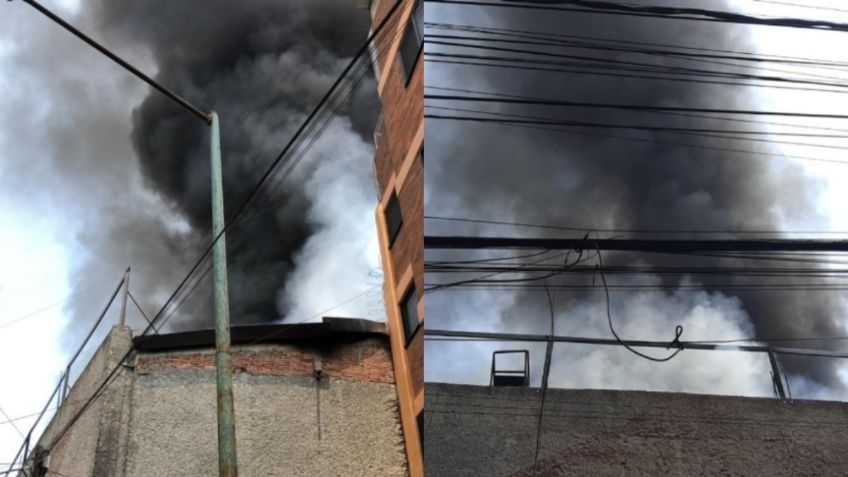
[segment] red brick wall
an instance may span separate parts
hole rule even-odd
[[[423,54],[418,61],[409,84],[405,85],[398,57],[388,67],[392,68],[382,93],[384,131],[374,159],[376,167],[378,183],[381,191],[385,190],[392,172],[398,172],[413,141],[415,135],[423,121]],[[423,193],[423,183],[419,192]]]
[[[395,277],[401,277],[407,269],[412,264],[414,279],[419,299],[423,297],[423,241],[424,231],[423,208],[423,165],[420,159],[416,159],[412,166],[406,179],[405,184],[398,197],[403,218],[403,224],[395,241],[391,248],[392,261],[395,267]]]
[[[408,354],[410,371],[412,383],[413,395],[415,396],[422,392],[424,388],[424,361],[423,357],[424,335],[423,330],[420,329],[414,337],[408,347]]]
[[[373,338],[352,343],[337,344],[330,348],[322,349],[314,347],[287,345],[265,345],[249,347],[234,346],[232,350],[232,365],[234,373],[242,372],[257,375],[298,376],[314,376],[314,357],[319,353],[322,360],[322,376],[327,379],[394,384],[394,377],[388,341],[383,338]],[[147,374],[163,368],[176,369],[198,369],[215,371],[214,350],[205,350],[143,354],[138,356],[136,369],[139,374]]]

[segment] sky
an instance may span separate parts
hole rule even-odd
[[[139,81],[22,2],[4,3],[0,20],[0,363],[0,410],[15,420],[13,425],[0,412],[0,463],[9,462],[45,401],[125,271],[131,265],[130,289],[150,317],[160,308],[209,241],[208,137],[195,118],[168,105]],[[184,9],[195,10],[193,2],[174,2],[164,11],[158,2],[135,2],[131,10],[118,3],[99,0],[46,0],[42,3],[141,69],[202,106],[214,104],[222,119],[226,207],[231,212],[349,61],[368,33],[368,12],[346,1],[294,2],[255,1],[252,9],[230,2],[208,3],[207,15],[192,15],[193,23],[182,26]],[[241,228],[228,236],[231,316],[234,324],[314,321],[328,315],[384,321],[379,254],[373,216],[377,201],[371,164],[373,122],[379,109],[372,74],[363,69],[363,81],[284,184],[275,179]],[[169,319],[165,331],[211,327],[209,274]],[[71,372],[75,377],[118,316],[118,306],[112,306]],[[131,305],[126,322],[138,335],[147,323]],[[227,40],[217,48],[209,48],[211,37]]]
[[[593,228],[713,228],[848,231],[846,165],[776,157],[782,155],[844,160],[840,150],[784,144],[758,149],[776,156],[767,159],[732,156],[730,165],[676,161],[686,157],[673,148],[626,147],[604,140],[568,142],[564,134],[553,140],[546,132],[427,121],[428,170],[425,180],[425,215],[463,217]],[[743,298],[706,287],[696,291],[673,290],[662,293],[613,293],[611,309],[621,337],[671,342],[677,324],[684,326],[683,339],[724,339],[772,333],[787,335],[845,335],[844,300],[836,293]],[[537,73],[464,67],[429,63],[424,86],[451,87],[529,96],[602,102],[845,113],[846,95],[761,88],[690,87],[622,80],[616,86],[604,88],[605,80],[555,79]],[[691,22],[644,20],[642,29],[597,16],[568,14],[586,23],[570,22],[565,14],[441,5],[426,10],[426,21],[620,38],[845,61],[848,55],[840,46],[841,33],[769,27],[713,27]],[[554,346],[551,386],[712,393],[772,397],[767,357],[741,352],[714,353],[686,351],[667,363],[651,363],[621,349],[559,344]],[[550,314],[544,293],[450,289],[427,294],[428,328],[547,334]],[[539,384],[545,345],[518,343],[452,343],[429,340],[425,348],[425,381],[488,384],[492,350],[523,348],[531,350],[531,384]],[[566,335],[609,337],[603,293],[555,294],[556,333]],[[846,366],[841,361],[826,366],[809,358],[785,361],[795,397],[845,400]],[[648,0],[632,4],[731,9],[752,15],[820,18],[848,22],[848,13],[808,9],[749,0],[697,2]],[[427,220],[427,234],[532,235],[534,231]],[[456,252],[428,253],[428,260],[477,258],[510,255],[508,251],[476,256]],[[845,128],[844,123],[818,120],[804,125]],[[698,127],[735,127],[717,121],[701,123]],[[628,117],[623,113],[605,121],[624,123]],[[486,110],[522,114],[516,107]],[[840,2],[819,1],[819,5],[841,8]],[[778,126],[762,126],[768,133],[786,130]],[[659,258],[629,262],[648,266]],[[817,72],[845,78],[844,71]],[[820,139],[817,144],[841,144],[838,140]],[[669,169],[651,168],[655,159]],[[778,309],[786,318],[764,314]],[[450,51],[432,44],[429,51]],[[429,89],[430,94],[457,94]],[[430,110],[433,114],[460,114]],[[651,354],[665,356],[661,349]]]

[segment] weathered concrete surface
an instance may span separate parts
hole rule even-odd
[[[236,372],[234,379],[237,442],[241,477],[310,476],[355,476],[400,477],[408,471],[387,337],[369,337],[331,341],[316,339],[309,343],[238,345],[232,347]],[[215,374],[212,347],[166,352],[139,353],[129,366],[122,367],[115,380],[50,451],[50,469],[58,475],[74,477],[130,477],[217,476],[217,432]],[[130,348],[131,336],[128,328],[115,327],[77,380],[66,401],[39,441],[47,448]],[[323,374],[320,380],[315,377],[315,359],[321,357]]]
[[[601,390],[549,390],[545,404],[538,472],[539,476],[577,475],[650,476],[658,475],[815,476],[848,474],[848,405],[843,403],[808,401],[781,401],[770,399]],[[424,428],[425,469],[428,476],[532,476],[540,393],[538,389],[501,388],[427,383]]]
[[[393,385],[329,380],[317,381],[312,377],[257,376],[241,373],[234,376],[237,442],[240,476],[405,476],[406,464],[397,408],[397,396]],[[215,372],[192,369],[160,369],[149,375],[138,376],[134,387],[131,425],[126,472],[126,477],[205,476],[217,475]]]
[[[110,385],[63,437],[59,440],[51,453],[50,464],[52,469],[62,469],[63,475],[105,477],[112,475],[110,471],[118,457],[116,446],[119,438],[122,420],[121,411],[129,394],[131,379],[127,370],[120,370]],[[110,332],[77,379],[63,404],[37,442],[46,448],[57,437],[94,393],[131,346],[131,331],[128,327],[116,326]]]

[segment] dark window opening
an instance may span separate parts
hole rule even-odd
[[[392,193],[385,210],[385,218],[388,230],[389,246],[390,248],[398,235],[403,223],[403,219],[399,202],[399,200],[395,192]]]
[[[418,297],[413,284],[406,293],[401,303],[401,312],[403,324],[405,341],[406,345],[408,345],[420,327],[418,312],[417,308],[418,302]]]
[[[419,439],[423,452],[424,432],[424,413],[423,408],[418,414],[416,418],[417,424],[418,425]]]
[[[408,84],[411,78],[418,59],[423,49],[424,41],[424,11],[421,0],[416,5],[404,33],[400,47],[400,58],[405,80],[405,84]]]

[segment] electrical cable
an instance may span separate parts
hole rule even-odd
[[[753,87],[799,91],[845,94],[846,90],[829,88],[818,88],[772,84],[764,84],[745,82],[723,81],[682,77],[673,77],[643,74],[633,74],[633,72],[674,74],[670,72],[666,72],[655,70],[615,67],[578,65],[585,69],[576,69],[535,66],[531,66],[541,62],[527,61],[518,61],[512,58],[508,59],[496,57],[476,55],[465,55],[425,52],[425,58],[430,57],[426,63],[487,67],[517,70],[528,72],[542,71],[541,72],[613,77],[618,78],[649,80],[727,86]],[[521,64],[487,63],[474,62],[470,60],[483,61],[497,61]],[[457,59],[437,59],[439,58],[459,58]]]
[[[303,147],[295,158],[289,161],[289,169],[295,167],[312,147],[320,136],[334,119],[341,108],[347,105],[353,94],[370,70],[370,60],[363,57],[358,67],[349,74],[353,79],[346,95],[335,105],[330,113],[324,112],[316,118],[315,124],[321,124],[317,126],[311,126],[307,134],[311,135],[311,140]],[[274,208],[285,196],[274,198],[283,181],[277,181],[273,189],[265,194],[266,199],[262,205],[256,207],[252,216],[246,217],[243,221],[243,226],[249,224],[259,215]],[[389,49],[380,44],[384,39],[387,43],[393,40],[389,33],[381,38],[375,37],[372,42],[377,50],[376,62],[380,64],[382,60],[387,58]],[[386,27],[384,31],[391,31],[400,20],[400,17],[394,17]],[[317,133],[312,134],[316,127],[318,128]],[[276,174],[285,174],[285,170]]]
[[[840,77],[793,70],[785,70],[762,66],[759,64],[774,62],[786,65],[786,61],[725,55],[712,55],[665,50],[619,46],[613,44],[595,43],[583,40],[524,39],[516,38],[499,38],[472,36],[431,34],[425,34],[425,43],[434,43],[428,39],[485,42],[538,46],[568,49],[580,49],[609,52],[638,54],[661,59],[667,59],[740,68],[757,71],[766,71],[785,74],[799,75],[803,78],[814,78],[844,81],[845,77]],[[829,66],[818,66],[814,63],[810,62],[805,63],[791,62],[788,66],[816,69],[829,69],[844,72],[844,68]],[[491,33],[484,31],[476,31],[476,33],[510,36],[502,33]]]
[[[574,55],[542,51],[469,44],[434,40],[425,40],[425,44],[456,47],[499,52],[511,53],[587,61],[593,63],[578,63],[540,60],[516,57],[503,57],[468,55],[458,55],[454,57],[506,61],[541,65],[564,66],[584,66],[606,68],[608,63],[618,70],[656,72],[704,77],[718,77],[739,79],[755,81],[763,81],[843,88],[848,87],[847,83],[841,82],[837,83],[776,76],[769,76],[674,66],[623,60],[601,57]],[[442,53],[430,51],[431,56]],[[778,71],[782,73],[798,74],[794,72]],[[840,80],[844,78],[833,78]],[[718,63],[727,66],[728,64]]]
[[[798,8],[802,8],[822,10],[839,12],[848,13],[848,10],[836,8],[817,5],[803,5],[794,3],[772,0],[753,0],[761,3],[775,4],[777,5],[790,6]]]
[[[522,227],[569,231],[584,233],[589,229],[596,232],[615,233],[646,234],[823,234],[848,235],[848,231],[794,230],[771,230],[765,229],[761,230],[709,229],[686,230],[680,229],[638,229],[616,228],[605,228],[551,225],[482,219],[428,215],[424,215],[424,220],[432,220],[500,225]]]
[[[652,139],[643,139],[625,136],[569,130],[552,127],[504,123],[495,123],[500,126],[532,130],[554,132],[565,135],[607,138],[622,141],[635,142],[655,145],[660,144],[702,150],[737,153],[752,156],[767,158],[779,157],[780,158],[843,165],[848,165],[848,161],[807,156],[802,156],[779,153],[769,153],[729,147],[711,146],[675,141]],[[759,142],[770,142],[776,144],[794,144],[790,142],[780,141],[755,141]],[[733,160],[735,159],[718,156],[712,160]],[[738,140],[740,138],[717,136],[717,138]],[[504,113],[485,112],[486,114],[499,115]],[[697,135],[691,133],[687,135]],[[426,107],[433,108],[431,105]]]
[[[496,27],[462,24],[425,22],[425,27],[444,30],[487,34],[504,36],[514,38],[522,38],[543,40],[565,44],[570,41],[590,41],[628,46],[636,45],[653,49],[662,48],[681,50],[700,53],[678,53],[682,55],[702,55],[707,58],[732,59],[743,61],[753,61],[772,62],[845,71],[848,66],[848,62],[844,62],[828,59],[768,54],[757,52],[688,46],[680,44],[638,41],[630,39],[622,39],[606,37],[567,34],[559,32],[544,32]]]
[[[30,312],[18,317],[2,323],[0,323],[0,329],[35,316],[48,310],[64,304],[72,299],[92,292],[100,289],[101,286],[107,283],[113,283],[113,278],[108,280],[105,280],[73,293],[58,301],[51,303],[44,307]]]
[[[191,113],[202,120],[207,124],[211,124],[211,116],[142,72],[126,61],[95,41],[90,37],[51,11],[34,0],[21,0],[28,4],[57,24],[95,49],[144,82],[172,100]]]
[[[425,114],[425,118],[440,120],[474,123],[484,123],[514,125],[540,125],[583,128],[618,129],[631,129],[659,133],[711,138],[758,143],[791,145],[839,150],[848,150],[848,146],[843,146],[792,141],[771,140],[745,136],[746,132],[737,132],[725,131],[729,134],[740,134],[740,137],[728,136],[718,132],[714,133],[707,129],[689,128],[671,128],[655,126],[625,125],[620,125],[601,123],[583,123],[575,121],[567,121],[543,118],[537,119],[505,119],[489,117],[462,116],[431,114]],[[520,115],[501,113],[487,113],[510,118]],[[749,132],[753,135],[779,135],[779,133]],[[832,139],[840,139],[843,137],[823,136]],[[796,134],[785,134],[784,135],[796,136]],[[846,161],[832,161],[844,163]],[[820,159],[824,161],[830,160]]]
[[[552,357],[553,341],[548,341],[546,345],[546,350],[541,387],[541,394],[539,411],[537,424],[536,435],[533,470],[534,477],[537,475],[537,469],[539,454],[541,446],[542,428],[545,402],[547,394],[550,369]],[[555,336],[555,314],[554,301],[545,281],[545,289],[548,301],[550,313],[550,337]]]
[[[641,352],[633,348],[624,342],[617,333],[613,324],[609,289],[603,269],[604,268],[602,255],[597,243],[593,242],[594,248],[596,249],[599,267],[599,274],[604,288],[606,304],[606,311],[607,319],[610,331],[617,341],[625,348],[632,353],[648,360],[656,362],[667,362],[674,358],[684,348],[678,344],[684,328],[680,325],[676,326],[674,340],[669,344],[669,348],[676,345],[677,347],[674,352],[664,357],[655,357]]]
[[[11,418],[3,409],[4,408],[0,407],[0,413],[4,416],[6,420],[3,424],[7,423],[12,425],[12,426],[16,432],[20,435],[20,437],[25,439],[25,436],[18,426],[14,423],[16,419]]]
[[[159,330],[148,317],[144,311],[141,306],[131,292],[128,292],[128,296],[134,305],[143,317],[153,329],[155,334],[159,335]]]
[[[458,0],[424,0],[428,3],[465,5],[470,6],[521,9],[621,16],[692,21],[715,23],[781,27],[840,32],[848,32],[848,24],[812,19],[760,17],[731,12],[694,8],[670,7],[624,4],[607,1],[585,0],[546,0],[542,1],[524,0],[517,0],[510,4],[505,1],[493,2]],[[555,6],[554,3],[573,5],[580,8]]]
[[[743,110],[737,109],[715,108],[679,107],[644,105],[604,103],[560,100],[540,98],[520,97],[494,98],[461,96],[455,95],[438,95],[426,94],[425,100],[506,104],[540,106],[573,107],[591,109],[609,109],[629,111],[666,113],[671,112],[691,112],[711,114],[719,114],[749,116],[772,116],[826,119],[848,119],[848,114],[826,114],[783,111]],[[465,90],[477,94],[495,94],[484,92]]]
[[[737,130],[728,130],[705,128],[676,127],[643,125],[639,124],[623,124],[574,121],[566,119],[504,113],[499,112],[430,106],[425,106],[429,108],[491,115],[519,119],[508,121],[482,117],[484,118],[461,116],[444,116],[432,114],[424,116],[439,119],[450,119],[470,121],[479,119],[483,122],[499,122],[525,124],[534,124],[588,128],[635,130],[666,133],[699,135],[703,134],[718,135],[767,136],[780,136],[834,139],[848,139],[848,135],[844,134],[837,135],[826,133],[806,133],[763,131]],[[729,138],[736,139],[730,136],[721,136]],[[527,121],[521,119],[531,119]]]

